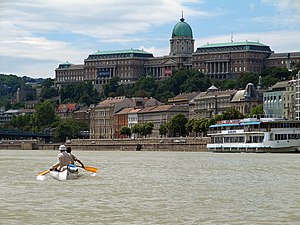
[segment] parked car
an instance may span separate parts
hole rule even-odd
[[[181,139],[177,140],[174,140],[174,143],[186,143],[186,140],[182,140]]]

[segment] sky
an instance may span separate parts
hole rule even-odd
[[[135,49],[142,49],[151,53],[155,56],[169,55],[169,41],[174,27],[181,17],[183,13],[185,20],[192,28],[195,41],[195,50],[199,47],[208,43],[221,43],[233,41],[257,41],[269,45],[274,52],[293,52],[300,51],[300,0],[123,0],[0,0],[0,73],[37,78],[55,78],[55,69],[61,63],[68,61],[74,64],[83,64],[88,55],[100,51]]]

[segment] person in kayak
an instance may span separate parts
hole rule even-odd
[[[49,170],[51,171],[53,170],[64,171],[67,167],[72,161],[72,157],[66,152],[66,147],[65,145],[61,145],[59,148],[60,152],[57,156],[58,162],[51,166]]]
[[[69,145],[66,150],[66,151],[71,157],[71,164],[75,165],[75,162],[77,162],[81,164],[82,168],[84,168],[84,164],[73,154],[71,153],[72,149]]]

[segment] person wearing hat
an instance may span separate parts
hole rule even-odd
[[[75,162],[77,162],[81,164],[82,168],[84,168],[84,164],[73,154],[71,153],[72,149],[69,145],[66,150],[67,153],[71,156],[72,160],[71,159],[71,164],[75,165]]]
[[[60,152],[57,156],[58,162],[51,166],[49,170],[51,171],[55,169],[59,171],[64,171],[71,162],[72,160],[71,156],[66,152],[66,147],[65,145],[61,145],[59,148]]]

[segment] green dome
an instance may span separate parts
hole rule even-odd
[[[192,30],[189,24],[185,22],[184,23],[184,18],[182,18],[181,17],[180,22],[177,23],[173,29],[172,36],[172,37],[176,37],[180,36],[189,37],[193,38]]]

